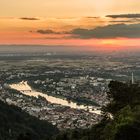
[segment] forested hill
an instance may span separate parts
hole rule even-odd
[[[52,139],[55,140],[140,140],[140,85],[138,84],[123,83],[115,81],[111,81],[109,85],[108,99],[110,100],[110,104],[109,104],[105,107],[103,107],[104,112],[103,119],[100,123],[94,126],[90,129],[84,130],[78,130],[68,131],[61,133],[57,136]],[[110,112],[113,116],[113,118],[109,118],[108,112]]]
[[[110,102],[107,106],[103,107],[104,112],[102,121],[98,124],[94,126],[90,129],[84,130],[80,130],[78,129],[61,132],[57,134],[58,130],[53,126],[47,122],[45,121],[41,121],[34,117],[32,117],[18,108],[14,106],[11,106],[7,105],[0,101],[0,140],[139,140],[140,138],[140,88],[139,84],[122,83],[120,82],[115,81],[111,81],[109,85],[108,100],[109,98]],[[108,116],[108,112],[112,114],[113,118]],[[52,138],[50,137],[53,136]]]
[[[0,140],[47,140],[49,137],[58,133],[58,129],[56,128],[46,121],[42,121],[37,119],[38,118],[33,117],[26,113],[22,111],[17,107],[8,105],[0,101]]]

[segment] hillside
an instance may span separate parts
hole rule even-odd
[[[138,84],[123,83],[115,81],[111,81],[109,85],[108,100],[109,98],[110,102],[107,106],[103,107],[104,112],[102,121],[98,124],[94,126],[90,129],[82,130],[78,129],[60,132],[59,135],[57,129],[46,121],[41,121],[34,117],[33,117],[22,111],[18,108],[14,106],[10,106],[0,101],[0,140],[139,140],[140,138],[140,85]],[[109,117],[108,113],[111,113],[113,117]]]
[[[34,117],[33,117],[26,113],[22,111],[17,107],[8,105],[0,101],[0,140],[47,140],[49,137],[58,133],[58,129],[53,126],[49,123],[45,121],[41,121]]]
[[[60,134],[53,138],[53,140],[139,140],[140,138],[140,89],[140,85],[138,84],[123,83],[115,81],[111,81],[109,85],[108,100],[109,98],[110,102],[107,106],[103,107],[104,112],[103,116],[103,120],[98,124],[94,126],[90,129],[84,130],[77,130],[62,132]],[[108,112],[112,114],[113,118],[108,116]]]

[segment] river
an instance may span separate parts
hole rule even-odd
[[[11,88],[21,92],[21,93],[25,95],[32,96],[36,97],[41,96],[45,98],[47,98],[45,99],[51,103],[58,104],[59,104],[63,106],[67,106],[71,108],[85,110],[87,111],[87,109],[90,113],[94,113],[100,115],[101,113],[101,111],[96,109],[97,108],[93,106],[77,105],[77,103],[73,102],[69,102],[65,99],[63,99],[56,97],[50,96],[46,94],[33,90],[28,84],[27,81],[22,81],[22,82],[15,84],[8,85],[11,87],[9,88]]]

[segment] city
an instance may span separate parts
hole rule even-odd
[[[108,103],[106,94],[108,91],[108,84],[111,82],[109,81],[118,79],[124,82],[128,79],[131,80],[131,72],[138,73],[139,71],[139,64],[135,67],[133,66],[137,63],[139,63],[138,58],[135,60],[133,59],[123,63],[116,60],[114,62],[114,58],[103,56],[102,57],[85,55],[76,57],[76,62],[72,62],[72,57],[71,55],[67,58],[58,55],[56,59],[50,57],[44,56],[43,60],[39,56],[35,58],[30,53],[31,57],[30,60],[23,59],[22,62],[17,59],[16,61],[14,56],[9,60],[1,60],[1,73],[0,77],[1,81],[0,91],[1,89],[0,100],[1,100],[9,104],[12,104],[17,106],[31,115],[36,117],[42,120],[46,120],[56,126],[61,130],[68,129],[83,128],[81,129],[89,128],[100,121],[102,117],[101,113],[95,113]],[[52,97],[49,101],[45,95],[46,94],[55,98],[54,100],[62,99],[56,102],[52,102]],[[32,93],[31,94],[32,89],[39,92],[44,93],[36,96]],[[26,92],[26,84],[21,81],[27,81],[29,88]],[[98,59],[104,60],[103,64],[98,63]],[[12,84],[19,86],[19,91],[14,85],[12,89]],[[134,76],[139,80],[139,74]],[[62,104],[63,101],[68,103],[66,104]],[[85,67],[80,67],[84,63]],[[113,79],[108,79],[105,77],[110,77]],[[3,65],[5,61],[8,64]],[[98,74],[102,77],[97,77]],[[18,56],[19,59],[22,56]],[[73,107],[76,103],[76,107]],[[91,112],[89,109],[91,106]],[[71,103],[75,104],[72,106]],[[34,66],[34,69],[31,68]],[[21,84],[17,84],[21,82]]]

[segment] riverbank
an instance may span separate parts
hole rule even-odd
[[[67,100],[58,98],[44,94],[40,92],[34,90],[28,85],[27,81],[22,81],[22,82],[15,84],[8,85],[11,87],[9,88],[11,88],[21,92],[23,94],[28,96],[32,96],[36,97],[41,96],[45,98],[45,99],[51,103],[63,105],[61,106],[67,106],[71,108],[77,109],[81,109],[87,111],[89,111],[91,113],[99,114],[100,116],[101,112],[101,111],[96,109],[94,106],[76,105],[78,104],[74,102],[68,102]]]

